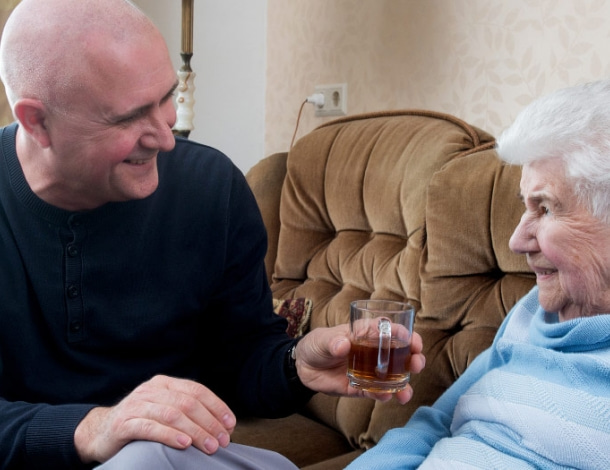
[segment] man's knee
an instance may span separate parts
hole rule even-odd
[[[267,450],[235,444],[231,444],[226,448],[221,448],[214,454],[210,456],[191,446],[184,450],[177,450],[159,443],[146,441],[135,441],[128,444],[110,460],[96,468],[96,470],[123,470],[127,468],[131,470],[197,470],[201,469],[212,470],[231,470],[238,469],[261,470],[297,470],[296,466],[287,459],[279,454]]]
[[[164,470],[173,470],[172,462],[166,458],[166,449],[170,448],[157,442],[143,441],[133,441],[124,447],[113,457],[105,463],[97,467],[96,470],[117,470],[124,469],[143,470],[147,469]]]

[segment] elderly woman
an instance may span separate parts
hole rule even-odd
[[[498,141],[498,153],[507,163],[522,165],[521,193],[526,210],[510,241],[511,250],[525,255],[538,284],[509,313],[490,348],[479,356],[459,379],[433,406],[419,409],[405,427],[388,432],[378,445],[349,466],[348,470],[365,469],[511,469],[554,468],[610,469],[610,284],[610,81],[600,81],[560,91],[538,100],[526,108]]]

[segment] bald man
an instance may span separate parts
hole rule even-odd
[[[349,342],[346,326],[316,329],[298,342],[286,335],[286,321],[273,314],[271,296],[265,274],[266,234],[255,201],[241,172],[219,151],[172,135],[176,115],[172,96],[178,84],[163,37],[147,17],[126,0],[23,0],[8,20],[0,44],[0,72],[16,122],[0,130],[0,454],[1,468],[87,468],[103,463],[103,468],[243,468],[296,468],[284,458],[271,452],[229,444],[237,413],[270,417],[287,415],[306,402],[315,391],[361,397],[363,392],[349,387],[345,373]],[[419,336],[414,337],[412,371],[419,372],[424,364]],[[395,396],[405,403],[413,392],[410,388]],[[366,395],[383,401],[392,395]]]

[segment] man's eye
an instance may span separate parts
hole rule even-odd
[[[544,206],[540,206],[540,210],[543,215],[550,215],[551,213],[550,209],[548,207]]]
[[[123,124],[123,125],[132,123],[136,121],[140,116],[138,115],[132,115],[123,118],[117,123],[119,124]]]
[[[139,120],[145,116],[147,111],[143,110],[138,110],[138,111],[128,115],[126,115],[118,120],[117,123],[119,125],[129,125]]]

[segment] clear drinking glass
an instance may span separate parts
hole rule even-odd
[[[393,393],[405,389],[410,377],[409,368],[411,353],[411,341],[415,310],[409,303],[387,300],[370,300],[356,300],[350,304],[350,331],[351,347],[347,373],[351,386],[361,389],[374,392],[389,392]]]

